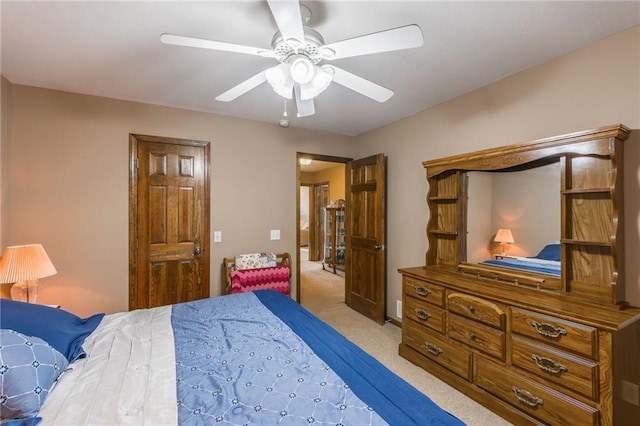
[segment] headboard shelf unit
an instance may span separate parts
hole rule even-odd
[[[464,250],[464,244],[461,244],[460,231],[464,226],[466,210],[466,201],[464,187],[464,177],[459,170],[443,172],[437,179],[430,183],[430,187],[427,196],[427,201],[431,214],[427,228],[429,244],[435,244],[439,248],[433,253],[427,253],[427,264],[456,266],[458,262],[460,250]]]
[[[467,209],[466,201],[468,197],[467,171],[509,172],[557,162],[560,166],[560,202],[561,210],[560,237],[563,272],[559,289],[607,304],[624,305],[623,266],[622,192],[622,175],[623,141],[628,138],[630,130],[621,124],[591,130],[424,162],[429,188],[427,199],[430,215],[427,226],[428,250],[426,256],[426,265],[446,265],[458,268],[466,261]]]
[[[403,323],[399,354],[515,424],[618,426],[635,426],[640,415],[640,398],[628,390],[640,382],[640,309],[625,302],[623,203],[623,144],[631,132],[623,125],[612,126],[423,162],[429,187],[426,199],[429,210],[426,233],[429,244],[424,265],[399,269],[402,275]],[[521,256],[491,255],[491,235],[506,225],[520,228],[515,240],[523,252],[544,243],[533,262],[548,267],[533,267]],[[506,213],[527,209],[528,222],[506,217]],[[504,199],[516,199],[515,207],[499,204]]]

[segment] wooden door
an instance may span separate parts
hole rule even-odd
[[[346,248],[345,271],[345,301],[348,306],[380,324],[385,322],[386,280],[385,222],[386,170],[386,159],[382,153],[373,156],[349,162],[346,168],[345,184],[346,200]]]
[[[130,175],[130,270],[129,309],[148,308],[209,297],[209,247],[209,142],[140,135],[130,135],[131,170]]]
[[[323,259],[324,255],[324,236],[325,232],[324,225],[324,209],[329,203],[329,183],[313,184],[312,187],[312,207],[310,221],[309,259],[311,261],[318,261]]]

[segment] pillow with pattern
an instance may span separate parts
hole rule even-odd
[[[235,256],[235,270],[241,270],[261,268],[269,267],[273,267],[277,266],[275,253],[266,253],[258,253],[246,254]]]
[[[84,319],[64,310],[33,303],[29,303],[0,298],[0,323],[4,329],[11,329],[28,336],[39,337],[65,356],[69,362],[73,362],[78,358],[86,356],[82,346],[87,336],[91,334],[99,324],[104,316],[104,313],[96,314]]]
[[[9,419],[16,419],[35,418],[57,379],[68,366],[68,359],[39,337],[29,337],[10,329],[1,329],[0,334],[0,416],[2,420]]]

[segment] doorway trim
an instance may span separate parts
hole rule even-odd
[[[295,216],[296,242],[296,301],[300,303],[301,290],[300,271],[300,195],[301,177],[300,158],[307,158],[312,160],[347,164],[354,158],[333,156],[320,154],[316,154],[304,152],[296,152],[296,184],[295,188],[296,194],[296,214]]]

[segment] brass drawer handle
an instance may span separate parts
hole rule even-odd
[[[429,296],[432,292],[432,291],[422,286],[414,286],[414,288],[417,294],[421,296]]]
[[[437,356],[441,354],[443,351],[443,349],[442,349],[436,345],[425,341],[425,345],[428,351],[432,354]]]
[[[421,309],[417,308],[415,308],[414,311],[417,317],[421,320],[425,320],[425,321],[431,318],[432,315],[425,311]]]
[[[556,327],[551,324],[545,323],[540,323],[536,321],[531,321],[531,325],[535,328],[538,333],[546,337],[556,338],[567,335],[567,331],[559,327]]]
[[[532,358],[538,367],[544,371],[554,374],[560,374],[564,372],[568,371],[567,367],[549,358],[533,354]]]
[[[543,400],[535,396],[528,391],[521,389],[517,388],[516,386],[512,386],[512,389],[517,399],[521,402],[525,404],[530,407],[535,407],[538,405],[543,405]]]
[[[475,307],[473,305],[469,305],[468,307],[468,311],[473,314],[475,313]]]
[[[469,332],[469,338],[473,341],[475,341],[476,337],[477,337],[475,333],[471,332]]]

